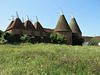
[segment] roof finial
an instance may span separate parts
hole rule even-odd
[[[26,20],[29,20],[28,14],[26,17]]]
[[[32,19],[30,18],[31,23],[32,21]]]
[[[36,22],[38,22],[38,19],[36,15]]]
[[[72,12],[71,13],[71,18],[74,18],[74,16]]]
[[[16,10],[16,18],[19,18],[18,12]]]
[[[22,16],[22,21],[24,24],[24,18]]]
[[[33,22],[34,20],[33,21],[30,17],[30,21]]]
[[[62,8],[61,7],[60,12],[62,16],[63,14]]]
[[[12,21],[14,21],[14,16],[12,14],[11,18],[12,16]]]

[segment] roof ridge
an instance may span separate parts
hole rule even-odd
[[[11,21],[9,25],[8,26],[5,31],[8,31],[9,30],[11,26],[14,21]]]

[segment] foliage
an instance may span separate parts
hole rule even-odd
[[[99,42],[96,38],[92,38],[89,42],[88,45],[90,46],[94,46],[92,45],[97,46]]]
[[[0,39],[1,44],[2,43],[7,43],[5,42],[9,43],[13,43],[11,44],[15,43],[19,43],[20,41],[20,35],[18,35],[11,33],[12,34],[7,33],[3,33]]]
[[[6,42],[4,36],[3,32],[0,39],[0,43],[2,43],[2,44]]]
[[[57,42],[58,44],[62,44],[66,43],[67,40],[65,36],[63,35],[61,36],[57,36]]]
[[[15,35],[16,34],[10,33],[12,34],[6,33],[4,33],[4,39],[7,40],[8,43],[12,43],[16,42]]]
[[[14,45],[8,44],[0,45],[0,75],[100,75],[100,47],[96,46],[87,46],[83,47],[79,46],[71,46],[55,44],[42,44],[44,43],[39,44],[23,43],[18,45]]]
[[[51,43],[57,43],[57,35],[55,31],[54,33],[53,33],[50,35]]]
[[[20,38],[21,40],[21,41],[25,43],[26,42],[30,42],[31,41],[31,37],[26,34],[24,35]]]
[[[58,36],[56,32],[55,32],[51,34],[50,37],[52,43],[64,44],[66,41],[66,37],[63,35]]]
[[[80,37],[75,34],[73,34],[72,37],[72,41],[73,45],[82,45],[82,44],[84,41],[84,39]]]
[[[2,35],[4,32],[0,30],[0,37],[2,37]]]

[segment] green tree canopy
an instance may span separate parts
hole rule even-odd
[[[97,46],[99,42],[96,38],[92,38],[89,42],[88,45],[91,46]]]
[[[63,35],[58,36],[56,32],[55,32],[50,35],[51,43],[64,44],[67,40],[65,36]]]
[[[0,31],[0,38],[1,36],[4,32],[1,30]]]
[[[31,41],[31,37],[26,34],[24,35],[20,38],[22,42],[30,42]]]

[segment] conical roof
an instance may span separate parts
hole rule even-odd
[[[31,21],[27,20],[24,24],[25,28],[31,30],[29,29],[34,30],[35,30],[35,28],[32,23]]]
[[[70,28],[64,15],[61,15],[55,29],[55,31],[64,31],[71,32],[71,29]]]
[[[9,29],[13,29],[11,28],[16,29],[24,29],[25,28],[23,24],[19,18],[16,18],[14,22],[12,24]]]
[[[82,33],[74,17],[73,17],[70,22],[70,25],[69,25],[73,33]]]
[[[14,21],[10,21],[12,22],[10,23],[5,31],[8,31],[10,27]]]
[[[44,29],[40,23],[38,22],[37,21],[34,25],[35,29],[39,31],[44,31]]]

